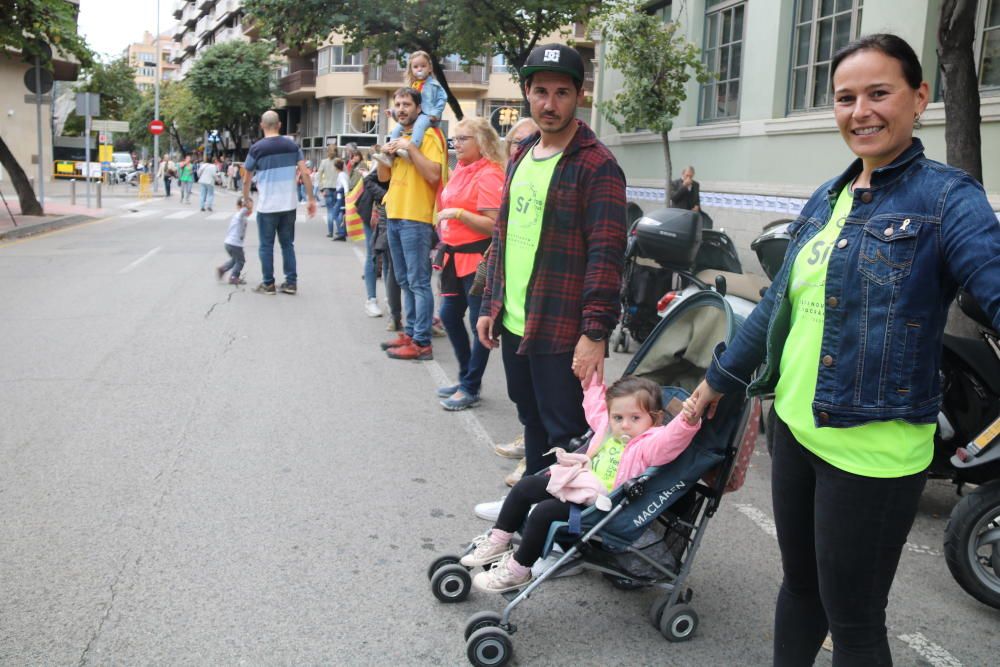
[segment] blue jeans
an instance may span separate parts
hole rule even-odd
[[[306,201],[305,187],[303,183],[298,183],[297,186],[298,200],[300,203]]]
[[[214,200],[214,184],[200,184],[200,208],[203,210],[207,208],[211,210]]]
[[[517,354],[522,338],[501,327],[501,350],[509,397],[515,404],[519,420],[524,427],[526,466],[525,476],[531,475],[555,462],[555,455],[544,453],[553,447],[567,448],[570,440],[583,434],[589,429],[582,406],[583,392],[580,382],[572,372],[572,351],[559,354]]]
[[[429,128],[433,126],[430,118],[427,114],[421,113],[417,117],[411,129],[411,143],[418,147],[422,145],[424,135]],[[394,140],[400,138],[403,133],[403,125],[397,124],[390,134],[390,140]]]
[[[915,517],[926,478],[925,472],[897,478],[871,478],[852,474],[828,464],[803,447],[780,418],[776,420],[772,461],[772,496],[783,574],[775,612],[774,667],[788,667],[812,664],[829,629],[833,638],[833,666],[865,666],[892,665],[885,624],[888,596],[906,539]]]
[[[367,298],[372,299],[376,298],[376,272],[375,257],[372,246],[372,241],[373,231],[367,221],[363,221],[363,227],[365,239],[366,253],[364,268],[364,279],[366,288]]]
[[[431,224],[403,219],[388,219],[387,234],[395,276],[403,295],[405,318],[405,333],[413,338],[416,344],[427,347],[431,342],[431,327],[433,316],[433,294],[430,283],[431,273],[430,249],[433,230]]]
[[[262,267],[262,282],[266,284],[274,284],[273,247],[276,233],[281,246],[283,267],[286,283],[293,285],[297,285],[296,260],[294,245],[296,210],[277,212],[258,212],[257,217],[259,244],[259,256]]]
[[[326,219],[328,231],[328,235],[333,236],[334,232],[336,212],[335,210],[336,196],[336,190],[331,188],[324,188],[322,192],[326,209]]]
[[[343,189],[337,188],[335,191],[334,216],[334,225],[335,229],[334,234],[335,238],[345,238],[347,234],[345,222],[345,195]]]
[[[481,385],[481,381],[489,359],[490,350],[481,344],[476,333],[476,326],[483,297],[471,295],[470,291],[475,277],[475,272],[459,279],[462,284],[463,292],[442,297],[439,314],[455,352],[460,371],[458,378],[461,391],[467,395],[478,395]],[[469,333],[463,320],[467,311],[472,335],[471,350]]]

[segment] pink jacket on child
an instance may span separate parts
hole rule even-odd
[[[625,447],[614,482],[615,488],[629,479],[638,476],[648,467],[663,465],[675,459],[688,446],[700,427],[700,421],[692,426],[682,416],[678,415],[667,424],[652,428],[628,442]],[[587,450],[588,456],[592,456],[600,447],[607,437],[608,425],[608,413],[605,395],[606,387],[595,376],[589,387],[585,388],[583,405],[587,422],[594,434]]]

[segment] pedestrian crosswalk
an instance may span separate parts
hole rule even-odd
[[[181,220],[198,221],[228,221],[236,212],[235,208],[231,210],[206,212],[196,208],[174,209],[152,208],[148,207],[136,208],[134,202],[120,207],[125,210],[116,217],[123,219],[146,219],[150,221],[162,220],[177,221]],[[299,210],[297,214],[297,222],[303,222],[307,220],[305,210]],[[325,213],[319,212],[311,219],[316,220],[325,219]]]

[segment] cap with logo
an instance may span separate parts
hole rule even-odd
[[[583,59],[578,51],[568,46],[560,44],[548,44],[539,46],[531,51],[520,71],[521,80],[525,80],[534,73],[543,71],[567,74],[579,83],[583,83],[585,74]]]

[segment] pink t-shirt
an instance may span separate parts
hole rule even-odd
[[[449,208],[460,208],[480,215],[482,211],[499,209],[505,175],[500,166],[484,157],[473,163],[464,165],[459,163],[438,198],[438,210]],[[490,234],[484,234],[469,227],[458,219],[446,219],[439,224],[438,233],[443,242],[452,246],[458,246],[490,238]],[[473,273],[482,257],[481,253],[454,253],[456,274],[460,277]]]

